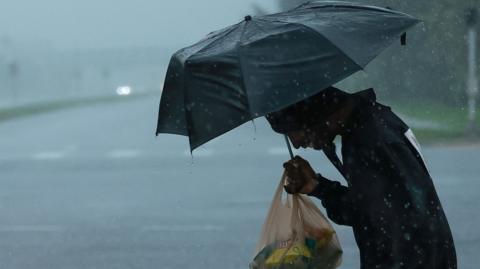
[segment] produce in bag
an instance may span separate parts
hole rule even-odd
[[[278,186],[266,219],[262,229],[261,235],[256,247],[254,260],[250,263],[250,269],[332,269],[338,267],[341,263],[342,251],[337,236],[332,226],[315,204],[311,201],[309,197],[301,194],[296,194],[292,195],[284,193],[285,173]],[[282,199],[283,194],[287,197],[283,203]]]

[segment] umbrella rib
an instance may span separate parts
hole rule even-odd
[[[307,2],[305,6],[301,6],[293,10],[303,11],[301,10],[313,9],[334,8],[343,8],[347,9],[364,10],[368,10],[381,12],[386,13],[397,13],[396,11],[381,7],[371,6],[362,6],[343,4],[337,4],[339,5],[325,3],[324,5],[320,6],[312,6],[308,7],[308,3]]]
[[[232,32],[236,29],[235,25],[229,29],[225,31],[220,33],[212,38],[211,42],[210,42],[200,49],[194,53],[190,54],[189,56],[185,58],[184,63],[187,63],[191,57],[200,52],[211,46],[214,43],[219,40],[226,35],[227,35]],[[193,152],[193,150],[191,146],[191,132],[189,127],[188,129],[188,126],[192,126],[192,122],[191,117],[188,110],[186,108],[185,110],[185,118],[187,127],[186,129],[190,144],[191,152]],[[185,76],[189,75],[188,68],[185,68],[185,73],[183,77],[183,82],[182,84],[184,85],[183,89],[184,93],[184,107],[187,106],[188,102],[187,103],[188,92],[186,89]],[[241,23],[237,23],[236,25],[237,25]]]
[[[397,14],[409,16],[411,15],[395,10],[391,10],[386,8],[368,5],[369,6],[362,6],[354,5],[342,4],[336,5],[331,3],[327,4],[327,3],[321,6],[312,6],[308,7],[310,0],[297,7],[289,10],[270,14],[263,16],[264,18],[277,17],[280,15],[288,15],[301,13],[310,12],[315,9],[319,12],[314,11],[315,14],[320,13],[323,11],[317,9],[332,8],[341,8],[357,10],[368,10],[380,12],[385,13]]]
[[[262,31],[264,33],[268,35],[268,32],[263,29],[263,27],[262,27],[259,25],[258,25],[256,21],[253,21],[251,22],[255,24],[255,28],[256,27]]]
[[[237,55],[240,73],[241,81],[243,87],[242,87],[245,92],[246,99],[248,108],[248,112],[250,116],[250,120],[254,119],[253,115],[252,115],[250,98],[247,90],[246,89],[246,83],[243,70],[242,57],[241,58],[242,54],[241,51],[242,47],[241,45],[243,41],[247,25],[252,22],[251,21],[247,21],[244,25],[239,39],[238,44],[236,51]]]
[[[276,19],[271,19],[257,18],[259,19],[272,22],[272,21],[287,24],[291,24],[306,28],[312,31],[317,35],[320,36],[326,40],[336,48],[340,51],[350,60],[356,65],[361,69],[359,70],[364,70],[364,67],[358,63],[347,54],[327,37],[309,26],[301,23],[295,22],[289,22]]]
[[[304,24],[296,23],[296,24],[304,27],[312,31],[317,35],[325,39],[326,40],[336,48],[343,54],[351,61],[361,69],[359,70],[364,70],[364,67],[360,64],[355,61],[351,56],[346,53],[334,43],[327,37],[309,26]]]
[[[191,57],[198,53],[202,51],[224,36],[228,34],[234,30],[236,25],[238,25],[238,23],[236,24],[226,28],[215,34],[211,33],[205,37],[205,38],[193,45],[188,47],[181,50],[174,54],[176,55],[181,52],[185,50],[196,46],[200,43],[205,42],[205,43],[202,47],[195,51],[190,53],[184,60],[183,58],[183,62],[187,62]]]
[[[234,25],[229,29],[213,37],[214,40],[207,44],[196,52],[191,55],[187,58],[187,60],[191,57],[198,53],[200,53],[206,50],[207,50],[217,42],[219,42],[223,39],[222,38],[239,28],[235,26],[237,26],[243,22],[241,22]]]

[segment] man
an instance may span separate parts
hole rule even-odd
[[[298,156],[283,165],[288,178],[287,191],[291,193],[303,193],[319,198],[326,209],[328,217],[337,224],[351,226],[360,252],[361,268],[368,269],[379,268],[383,269],[404,268],[453,269],[457,267],[455,249],[449,226],[432,181],[413,135],[406,124],[399,119],[388,107],[378,103],[372,88],[352,95],[331,87],[316,95],[277,112],[271,113],[265,116],[275,131],[288,135],[295,148],[308,147],[324,151],[329,158],[344,176],[348,186],[342,186],[339,182],[331,181],[314,172],[308,162]],[[342,153],[343,165],[334,152],[333,140],[338,134],[342,139]]]

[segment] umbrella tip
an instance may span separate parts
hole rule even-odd
[[[245,21],[247,21],[247,22],[252,20],[252,19],[251,15],[248,15],[244,17]]]

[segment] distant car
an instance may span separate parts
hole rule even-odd
[[[117,87],[116,92],[119,95],[123,96],[130,95],[132,92],[132,88],[130,86],[126,85],[122,86]]]

